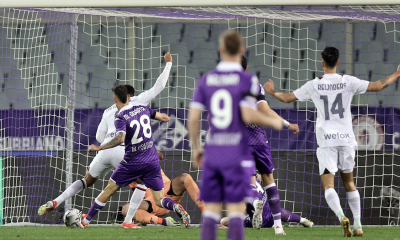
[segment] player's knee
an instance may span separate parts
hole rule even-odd
[[[88,172],[90,171],[87,171],[85,177],[84,176],[86,183],[86,188],[91,187],[97,180],[97,178],[95,178]]]
[[[357,190],[355,185],[354,181],[349,182],[343,183],[345,188],[347,192],[352,191],[353,191]]]
[[[183,183],[184,183],[185,179],[189,177],[191,178],[191,176],[187,173],[183,173],[180,178],[180,182]]]
[[[229,223],[229,218],[227,217],[225,217],[221,219],[220,223],[223,227],[224,226],[228,227]]]
[[[161,208],[164,208],[161,203],[161,200],[159,201],[154,202],[157,204],[155,205]]]
[[[130,205],[129,203],[128,203],[124,205],[121,212],[123,216],[126,216]]]

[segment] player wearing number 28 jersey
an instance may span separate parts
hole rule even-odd
[[[321,54],[323,59],[322,64],[325,74],[321,77],[310,81],[292,93],[284,93],[275,91],[272,80],[264,85],[264,90],[283,102],[291,102],[296,100],[303,101],[312,100],[317,108],[316,134],[318,146],[317,155],[323,188],[325,192],[325,197],[327,202],[330,207],[338,217],[343,229],[344,236],[363,236],[361,224],[360,196],[353,179],[353,168],[355,164],[355,151],[357,144],[352,128],[351,103],[353,96],[357,94],[362,94],[368,91],[381,91],[396,80],[400,75],[400,68],[393,74],[386,78],[373,82],[365,81],[349,75],[340,75],[336,73],[336,69],[339,62],[339,51],[333,47],[327,47]],[[352,233],[350,230],[350,224],[349,219],[345,217],[341,207],[338,195],[334,189],[334,176],[339,168],[341,171],[341,177],[347,192],[347,198],[354,217],[354,228]]]
[[[177,204],[168,197],[164,197],[163,184],[160,165],[158,161],[158,154],[154,146],[150,122],[151,118],[166,122],[169,121],[168,116],[154,111],[146,106],[131,106],[128,101],[129,99],[126,86],[120,85],[113,89],[116,105],[119,110],[118,114],[114,122],[116,130],[116,136],[108,143],[101,146],[91,145],[89,151],[93,150],[98,151],[118,146],[121,142],[125,142],[125,154],[122,161],[114,171],[106,188],[100,194],[93,203],[86,217],[83,221],[83,225],[87,225],[113,194],[121,187],[123,187],[140,178],[141,182],[147,187],[151,189],[156,204],[160,207],[177,212],[183,218],[185,225],[189,224],[189,217],[181,205]],[[123,227],[130,228],[134,228],[129,224],[124,223]],[[134,211],[138,210],[135,207]]]
[[[205,203],[205,210],[202,215],[203,222],[201,233],[202,239],[212,240],[216,238],[216,225],[220,219],[220,203],[225,201],[231,226],[228,232],[228,239],[237,240],[244,238],[243,223],[244,214],[243,209],[245,208],[244,199],[250,195],[249,187],[252,167],[254,166],[248,143],[248,131],[245,123],[252,123],[260,125],[272,125],[279,129],[283,127],[283,119],[269,117],[257,111],[254,96],[259,92],[259,85],[257,77],[244,71],[241,65],[241,58],[244,48],[240,34],[234,31],[225,31],[220,38],[220,53],[222,60],[215,69],[202,76],[198,81],[190,107],[188,127],[193,149],[193,156],[196,164],[200,165],[202,156],[199,141],[199,122],[202,110],[208,110],[210,126],[204,149],[204,162],[202,166],[201,184],[200,189],[201,198]]]

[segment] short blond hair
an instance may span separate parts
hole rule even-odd
[[[220,48],[224,49],[224,51],[228,54],[232,56],[238,54],[243,43],[243,40],[241,34],[235,30],[225,30],[221,35],[219,39],[219,42]]]

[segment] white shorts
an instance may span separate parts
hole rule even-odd
[[[89,167],[89,172],[92,177],[97,178],[105,176],[105,175],[113,169],[117,167],[123,158],[125,153],[125,147],[123,146],[117,146],[117,147],[99,151],[91,163]]]
[[[317,156],[319,163],[319,171],[321,176],[327,171],[334,174],[340,169],[342,173],[348,173],[352,172],[355,165],[355,154],[356,146],[349,147],[345,146],[341,146],[337,147],[333,147],[317,148]]]

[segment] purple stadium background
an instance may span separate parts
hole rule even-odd
[[[54,162],[50,163],[49,158],[55,160],[64,154],[65,143],[64,121],[54,116],[64,116],[63,111],[3,110],[0,115],[6,133],[0,141],[3,148],[9,150],[2,153],[3,157],[13,156],[18,167],[21,180],[27,198],[28,214],[34,222],[49,223],[60,222],[61,212],[41,218],[36,215],[37,208],[47,199],[54,197],[62,190],[57,187],[60,180],[64,177],[62,171],[54,171]],[[299,124],[301,131],[297,136],[286,130],[279,132],[266,129],[273,152],[278,186],[283,198],[287,200],[284,204],[285,208],[303,215],[313,220],[318,224],[335,224],[335,219],[330,213],[323,197],[319,181],[317,160],[315,156],[316,147],[314,130],[315,112],[311,110],[276,110],[279,114],[291,122]],[[388,186],[399,184],[398,179],[392,179],[391,174],[382,165],[390,166],[392,159],[384,157],[384,152],[396,152],[400,145],[399,133],[400,129],[400,110],[392,108],[351,108],[354,119],[353,123],[357,123],[361,128],[361,135],[357,138],[362,144],[358,153],[357,184],[365,188],[360,189],[362,198],[363,218],[364,224],[389,224],[387,219],[381,221],[380,214],[386,214],[379,211],[380,200],[371,200],[371,197],[379,197],[379,189],[376,185]],[[173,118],[167,127],[153,122],[153,130],[156,146],[166,154],[166,160],[161,164],[170,178],[189,171],[196,180],[198,176],[196,171],[190,168],[190,148],[186,131],[183,127],[186,123],[187,110],[159,109],[168,114]],[[89,164],[93,156],[87,156],[86,151],[88,144],[96,143],[95,136],[100,117],[104,109],[82,109],[75,112],[75,118],[77,122],[75,126],[76,131],[74,148],[78,158],[74,158],[74,180],[84,173],[84,167],[77,164],[82,162],[85,157]],[[198,222],[200,214],[196,206],[186,196],[184,202],[185,206],[192,215],[194,222]],[[90,195],[85,194],[89,201],[77,197],[74,203],[78,206],[90,204]],[[40,126],[47,122],[59,127],[52,129],[42,128],[49,132],[41,132]],[[337,188],[340,194],[345,200],[345,191],[337,180]],[[203,130],[208,130],[207,122],[203,121]],[[350,214],[348,206],[343,202],[346,212]],[[56,164],[56,168],[62,168],[62,162]],[[389,171],[398,171],[400,167],[395,167]],[[178,151],[173,149],[183,149],[186,151]],[[386,178],[382,173],[389,174]]]

